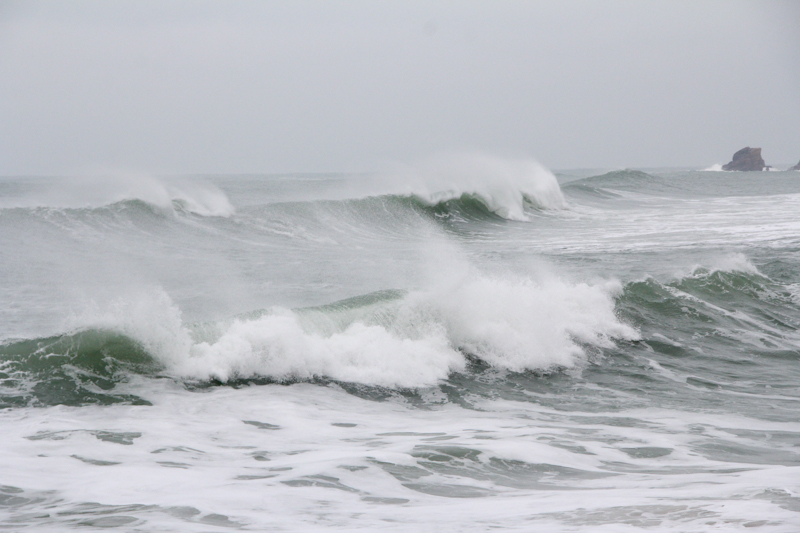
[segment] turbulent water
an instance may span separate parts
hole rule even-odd
[[[0,527],[10,530],[53,531],[93,526],[128,531],[318,530],[483,531],[494,528],[524,531],[800,531],[800,172],[738,173],[664,169],[553,173],[531,161],[476,157],[443,158],[381,174],[207,176],[175,178],[123,175],[88,178],[0,178]]]

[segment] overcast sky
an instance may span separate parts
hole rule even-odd
[[[93,168],[115,168],[155,173],[249,173],[375,170],[445,152],[477,152],[534,157],[550,168],[705,166],[729,161],[734,151],[746,145],[762,147],[768,165],[800,161],[800,1],[421,1],[119,1],[21,2],[0,0],[0,174],[77,174]]]

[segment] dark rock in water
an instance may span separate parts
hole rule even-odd
[[[791,170],[800,171],[800,162],[798,162],[798,164],[788,169],[789,170]]]
[[[732,161],[721,168],[726,171],[761,171],[768,168],[764,160],[761,155],[761,148],[754,148],[746,147],[734,153]]]

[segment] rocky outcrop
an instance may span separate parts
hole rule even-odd
[[[734,153],[732,161],[722,167],[724,171],[761,171],[768,168],[764,160],[761,155],[761,148],[754,148],[746,147]]]
[[[800,171],[800,162],[798,162],[798,164],[793,167],[789,168],[788,170]]]

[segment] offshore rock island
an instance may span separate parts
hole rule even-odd
[[[761,155],[761,148],[755,148],[745,147],[734,153],[732,161],[723,166],[721,170],[730,171],[761,171],[769,169]]]

